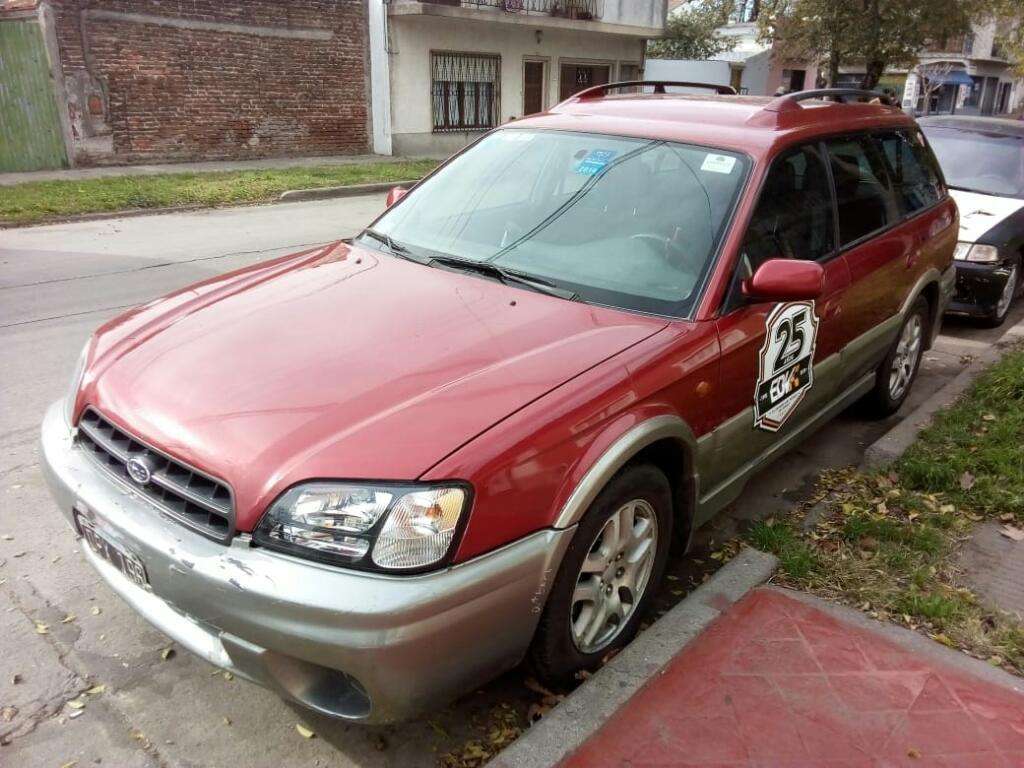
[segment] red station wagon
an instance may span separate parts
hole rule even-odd
[[[565,679],[630,640],[661,577],[673,538],[686,545],[696,529],[736,497],[752,474],[857,400],[873,415],[891,414],[904,402],[952,292],[959,216],[928,145],[913,120],[886,104],[845,101],[865,94],[833,89],[766,98],[667,92],[666,83],[626,83],[591,88],[541,114],[493,130],[403,195],[393,190],[387,210],[360,236],[207,280],[125,313],[99,329],[84,348],[69,396],[49,409],[42,428],[43,464],[58,506],[87,544],[84,555],[116,592],[163,632],[201,657],[324,714],[369,723],[406,718],[465,692],[528,657],[544,680]]]

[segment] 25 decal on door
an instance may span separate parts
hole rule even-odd
[[[784,425],[813,385],[813,361],[818,325],[813,301],[781,303],[767,316],[765,344],[760,351],[759,372],[755,393],[754,423],[755,427],[776,433]]]

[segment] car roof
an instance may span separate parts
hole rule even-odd
[[[538,128],[600,133],[683,142],[729,149],[757,156],[767,154],[778,144],[825,135],[884,126],[911,126],[915,122],[898,108],[880,103],[839,103],[804,97],[802,93],[779,97],[685,93],[623,94],[598,93],[589,97],[584,92],[566,100],[545,112],[510,123],[505,128]]]
[[[962,116],[945,115],[923,117],[918,120],[923,128],[935,127],[950,128],[968,131],[989,133],[1015,137],[1024,138],[1024,121],[1002,118],[975,116]]]

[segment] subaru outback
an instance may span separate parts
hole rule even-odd
[[[357,237],[225,274],[129,311],[101,327],[84,346],[68,396],[48,409],[42,428],[43,466],[59,508],[83,543],[84,556],[114,590],[155,626],[200,657],[324,714],[367,723],[403,719],[469,690],[526,659],[546,681],[570,677],[631,640],[662,576],[673,539],[685,549],[695,530],[737,497],[751,475],[852,403],[879,417],[895,412],[906,398],[952,293],[959,217],[926,141],[911,117],[838,89],[766,98],[675,92],[666,83],[624,83],[584,90],[548,111],[492,130],[408,191],[392,190],[385,212]]]

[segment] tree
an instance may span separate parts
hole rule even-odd
[[[930,63],[920,63],[914,67],[914,72],[917,76],[921,85],[921,89],[923,96],[923,115],[929,115],[931,108],[931,98],[945,83],[947,78],[954,68],[954,64],[950,62],[932,62]]]
[[[785,58],[815,59],[824,60],[829,86],[836,83],[842,64],[861,64],[866,69],[860,87],[873,90],[888,67],[911,67],[916,63],[919,52],[930,42],[955,36],[969,31],[971,17],[978,7],[990,2],[1014,2],[1014,0],[763,0],[759,22],[762,39],[773,39],[777,51]]]
[[[648,43],[647,55],[652,58],[662,58],[706,60],[718,54],[731,50],[735,45],[735,41],[718,33],[718,28],[726,24],[733,7],[733,0],[694,0],[669,15],[666,26],[666,37]]]

